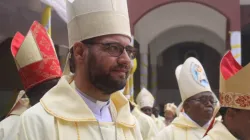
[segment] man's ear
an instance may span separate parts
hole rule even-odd
[[[184,101],[183,106],[183,107],[186,113],[187,111],[188,113],[190,106],[190,105],[188,101]]]
[[[73,52],[74,58],[81,61],[82,60],[84,60],[86,54],[87,48],[84,44],[80,42],[76,42],[73,47]]]

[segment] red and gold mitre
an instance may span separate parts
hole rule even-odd
[[[224,56],[221,61],[220,66],[220,98],[221,106],[224,107],[228,107],[232,108],[250,110],[250,88],[249,84],[250,76],[250,64],[249,64],[244,67],[243,67],[236,61],[231,52],[232,51],[228,51]]]
[[[48,80],[61,77],[62,73],[60,66],[60,64],[55,51],[54,45],[51,39],[47,33],[44,27],[36,21],[34,21],[30,28],[30,29],[28,33],[25,38],[21,33],[17,32],[14,37],[12,41],[11,47],[11,51],[16,63],[18,70],[20,76],[25,89],[26,90],[31,88],[36,85]]]

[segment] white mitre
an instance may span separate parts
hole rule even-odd
[[[207,91],[213,92],[212,91],[208,80],[204,69],[200,62],[195,58],[193,57],[189,57],[184,63],[179,74],[178,83],[181,95],[182,100],[183,102],[187,99],[199,93]]]
[[[72,47],[74,43],[80,41],[100,36],[114,34],[119,34],[127,36],[131,39],[130,24],[129,17],[128,13],[127,0],[76,0],[72,1],[66,0],[66,9],[69,23],[67,25],[68,28],[69,46]]]
[[[182,106],[184,102],[185,101],[189,98],[193,96],[202,92],[208,91],[212,93],[215,99],[215,100],[219,100],[217,98],[211,89],[210,85],[208,80],[204,69],[200,62],[195,58],[193,57],[189,57],[179,69],[177,66],[176,72],[176,76],[178,83],[179,88],[181,96],[182,102],[179,106],[178,108],[177,115],[181,110],[182,112]]]
[[[73,47],[74,43],[92,38],[101,36],[105,35],[109,35],[116,34],[123,35],[129,37],[132,41],[131,33],[129,17],[128,13],[127,0],[66,0],[66,10],[68,21],[67,25],[68,31],[69,49]],[[70,74],[69,59],[71,55],[68,55],[63,74],[66,75]]]
[[[182,111],[183,107],[183,103],[189,98],[193,96],[202,92],[208,91],[211,92],[214,97],[215,100],[219,100],[217,98],[211,89],[209,82],[207,78],[206,73],[203,67],[199,61],[195,58],[193,57],[189,57],[184,63],[181,68],[180,73],[179,71],[179,76],[177,76],[177,79],[182,101],[177,110],[177,114]]]
[[[155,100],[151,93],[145,88],[141,89],[140,93],[137,95],[136,102],[139,108],[147,107],[151,107],[152,108],[154,104],[154,100]]]

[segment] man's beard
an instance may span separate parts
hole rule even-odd
[[[104,71],[102,65],[98,65],[96,59],[94,55],[90,52],[89,54],[88,61],[88,74],[90,82],[98,89],[104,92],[104,94],[108,94],[109,95],[115,92],[124,88],[126,84],[126,79],[127,81],[128,74],[126,74],[126,78],[123,80],[117,80],[113,79],[111,75]],[[119,67],[123,67],[121,66],[116,66]]]

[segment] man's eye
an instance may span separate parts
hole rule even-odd
[[[115,45],[110,45],[109,50],[112,51],[118,51],[119,49],[119,47]]]

